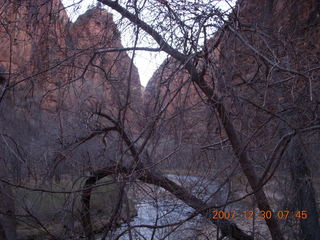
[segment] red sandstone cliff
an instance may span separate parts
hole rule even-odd
[[[209,51],[210,59],[205,78],[208,84],[214,87],[215,92],[225,103],[232,116],[242,121],[236,124],[239,130],[249,131],[265,121],[264,113],[245,103],[240,98],[250,99],[253,103],[260,105],[272,112],[277,111],[282,111],[287,108],[294,107],[297,112],[300,104],[309,107],[300,113],[306,116],[311,115],[318,98],[318,67],[320,51],[319,33],[319,2],[314,0],[304,1],[249,1],[238,1],[237,10],[230,14],[230,21],[234,21],[233,30],[227,28],[217,33],[207,44]],[[154,111],[155,107],[154,102],[166,98],[165,103],[167,103],[171,97],[175,96],[168,108],[166,114],[170,116],[176,114],[182,106],[186,109],[193,106],[196,102],[201,102],[201,98],[192,83],[188,82],[188,73],[179,70],[179,65],[171,59],[162,64],[148,84],[145,92],[146,112]],[[287,119],[295,121],[300,126],[306,122],[295,119]],[[219,38],[219,43],[213,51],[212,48]],[[284,118],[292,118],[292,115],[288,114]],[[196,118],[194,114],[188,121]],[[178,89],[184,84],[179,93]],[[184,103],[178,99],[185,99]],[[307,73],[308,77],[302,75]]]
[[[182,139],[189,139],[194,135],[198,137],[203,137],[203,131],[205,131],[209,109],[205,105],[202,94],[189,79],[185,70],[182,70],[178,63],[171,58],[169,58],[163,62],[159,69],[156,71],[150,80],[144,92],[144,100],[145,114],[149,117],[162,111],[162,120],[167,123],[162,125],[164,129],[169,135],[175,132],[179,132],[183,135]]]
[[[30,72],[31,70],[30,65],[29,64],[27,70],[25,65],[30,63],[31,59],[37,56],[38,63],[42,61],[47,62],[46,59],[49,54],[49,46],[54,49],[57,46],[62,46],[64,40],[63,38],[64,26],[68,21],[67,15],[63,8],[63,6],[59,0],[49,1],[37,0],[24,2],[20,1],[0,1],[0,7],[1,23],[0,36],[1,46],[0,63],[7,71],[11,70],[13,75],[23,72],[22,70]],[[41,51],[45,49],[48,51]]]
[[[12,88],[19,89],[26,100],[39,104],[40,108],[52,113],[56,113],[62,110],[83,108],[111,110],[114,114],[125,105],[124,92],[131,91],[131,97],[128,102],[131,109],[128,114],[133,114],[141,102],[141,90],[139,78],[136,66],[132,66],[131,75],[129,72],[131,61],[126,52],[116,52],[95,54],[96,50],[111,48],[122,48],[120,35],[110,13],[98,8],[92,9],[83,15],[74,23],[70,23],[66,13],[60,1],[47,1],[40,0],[29,2],[15,2],[1,1],[0,5],[2,24],[0,30],[0,66],[2,70],[2,74]],[[22,107],[25,107],[20,99],[16,103]],[[128,88],[129,77],[132,79]]]
[[[80,79],[69,86],[74,86],[77,90],[78,95],[76,100],[81,101],[92,108],[97,108],[108,109],[117,115],[117,111],[125,106],[128,87],[130,90],[129,109],[131,109],[130,116],[126,119],[137,120],[134,112],[137,111],[141,104],[141,87],[137,69],[132,63],[131,67],[131,61],[126,52],[117,52],[97,53],[97,51],[105,49],[122,49],[119,33],[116,26],[113,21],[112,14],[108,13],[103,9],[95,8],[87,11],[84,15],[80,16],[74,24],[70,25],[67,40],[67,46],[70,50],[69,55],[74,54],[79,54],[72,63],[74,68],[73,72],[69,76],[70,80],[75,79]]]
[[[4,128],[6,122],[13,126],[2,130],[24,142],[20,146],[29,146],[32,152],[33,164],[40,166],[47,164],[58,164],[56,156],[80,137],[97,128],[106,126],[111,123],[91,114],[101,111],[117,119],[121,116],[121,120],[125,119],[125,125],[134,134],[138,128],[140,116],[140,107],[142,103],[141,89],[138,71],[125,51],[97,53],[98,50],[122,48],[120,36],[111,14],[101,8],[94,8],[89,10],[74,23],[70,22],[60,1],[40,1],[15,2],[1,1],[0,6],[1,10],[0,45],[1,93],[4,97],[1,103],[3,114],[1,120]],[[92,150],[93,158],[95,162],[106,157]],[[46,156],[46,161],[42,161],[41,150]],[[82,151],[95,148],[93,144]],[[63,172],[72,169],[63,167]],[[79,153],[84,162],[87,159]],[[111,149],[108,153],[113,154],[115,150]],[[46,147],[40,143],[44,142],[48,143]],[[83,167],[88,167],[88,163],[83,163]]]

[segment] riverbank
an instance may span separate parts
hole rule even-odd
[[[56,238],[74,238],[82,232],[81,220],[80,216],[81,210],[81,191],[77,191],[82,188],[85,178],[74,181],[68,178],[63,178],[59,183],[55,182],[42,184],[31,183],[27,184],[29,188],[46,190],[44,191],[31,191],[30,189],[18,188],[14,189],[16,200],[16,213],[18,221],[17,232],[20,239],[29,239],[40,240]],[[91,206],[90,212],[91,212],[93,227],[95,232],[100,232],[107,222],[116,203],[116,199],[119,194],[118,184],[113,183],[112,178],[105,178],[97,181],[97,187],[92,189]],[[136,211],[133,202],[125,196],[126,200],[122,207],[121,215],[119,225],[124,222],[131,218],[136,215]],[[126,212],[129,208],[129,214]]]

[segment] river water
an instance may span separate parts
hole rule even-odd
[[[189,220],[184,222],[184,220],[191,216],[194,210],[179,200],[171,196],[172,197],[160,198],[154,198],[140,199],[136,200],[137,215],[130,223],[122,225],[114,234],[107,239],[113,239],[128,240],[132,239],[139,240],[152,239],[157,240],[164,239],[169,240],[190,239],[195,239],[202,232],[204,227],[208,222],[208,220],[199,215]],[[221,185],[207,179],[193,176],[182,176],[170,174],[167,177],[189,189],[197,197],[204,201],[208,200],[210,195],[214,194],[215,204],[221,204],[227,199],[228,193],[227,186],[220,187]],[[149,228],[146,226],[162,226],[166,224],[166,227],[160,228]],[[158,191],[165,191],[161,188],[158,188]],[[131,231],[125,231],[131,227]],[[141,225],[148,225],[142,227]],[[119,235],[123,234],[120,238]]]

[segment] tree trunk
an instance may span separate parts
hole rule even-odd
[[[303,148],[303,143],[299,136],[295,136],[291,141],[290,146],[288,150],[288,161],[290,161],[291,172],[293,180],[294,192],[297,195],[292,198],[296,200],[295,207],[297,211],[307,211],[308,217],[305,219],[300,219],[301,237],[302,240],[315,240],[319,239],[320,234],[320,230],[318,216],[319,218],[318,212],[317,205],[315,197],[315,193],[311,179],[311,175],[310,170],[308,166],[308,161],[309,159],[308,154]]]
[[[5,183],[1,182],[0,183],[0,237],[2,231],[2,235],[5,235],[5,239],[11,240],[15,240],[17,236],[16,235],[16,226],[15,209],[15,205],[14,196],[10,186]],[[8,173],[6,171],[6,167],[2,158],[0,158],[0,178],[5,179],[9,178],[8,177]]]
[[[239,160],[240,165],[245,175],[246,176],[251,187],[254,192],[254,194],[258,207],[262,211],[272,211],[266,196],[261,186],[259,186],[259,180],[257,175],[255,172],[254,168],[249,159],[247,155],[246,150],[242,149],[242,146],[236,133],[236,131],[230,119],[229,119],[223,104],[219,102],[212,102],[212,106],[213,104],[219,115],[225,130],[232,146],[235,154]],[[276,214],[272,214],[273,217],[269,219],[266,218],[265,220],[271,234],[273,240],[282,240],[284,239],[281,232],[278,222],[274,216]]]

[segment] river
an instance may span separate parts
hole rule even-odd
[[[171,195],[165,194],[165,190],[161,188],[152,188],[157,191],[158,197],[152,198],[152,196],[144,198],[138,198],[135,200],[135,204],[137,211],[137,216],[129,223],[123,225],[111,236],[108,238],[113,240],[123,233],[123,235],[117,239],[124,240],[130,240],[130,236],[135,240],[139,240],[152,239],[157,240],[164,239],[169,240],[190,239],[194,239],[202,233],[205,226],[209,225],[208,220],[199,215],[187,221],[183,222],[186,219],[195,211],[193,209]],[[220,187],[221,185],[213,181],[199,177],[193,176],[183,176],[171,174],[168,174],[167,177],[189,189],[197,197],[206,202],[210,195],[214,194],[215,204],[223,204],[226,200],[228,196],[228,190],[227,186]],[[160,228],[134,227],[139,225],[158,226],[166,225],[167,227]],[[235,205],[233,205],[233,209],[240,207]],[[124,231],[130,227],[132,231]],[[173,224],[178,222],[182,222],[179,224]]]

